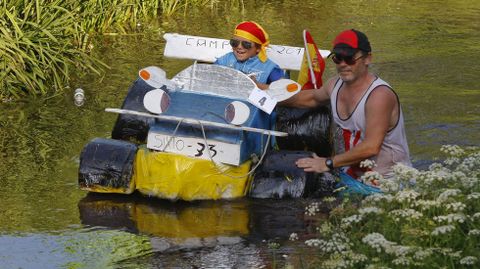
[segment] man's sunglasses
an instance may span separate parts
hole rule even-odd
[[[344,56],[337,54],[336,54],[332,56],[332,61],[336,64],[340,64],[343,60],[348,65],[353,65],[360,59],[368,55],[364,54],[366,55],[362,55],[356,58],[353,58],[353,56]]]
[[[247,49],[247,50],[252,48],[255,45],[251,42],[247,41],[242,41],[235,39],[230,39],[230,45],[234,48],[238,47],[240,44],[241,43],[243,48]]]

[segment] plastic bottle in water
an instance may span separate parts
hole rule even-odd
[[[84,104],[85,100],[84,92],[83,89],[79,88],[77,88],[74,93],[74,102],[76,106],[82,106]]]

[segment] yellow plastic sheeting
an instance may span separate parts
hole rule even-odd
[[[249,217],[246,208],[226,206],[212,206],[201,208],[190,207],[177,211],[155,210],[149,206],[141,205],[136,205],[133,218],[139,231],[151,234],[159,237],[176,239],[180,241],[191,238],[204,238],[221,236],[228,237],[244,235],[249,234],[248,225]]]
[[[220,164],[215,164],[209,160],[198,159],[171,153],[151,151],[144,148],[140,148],[137,153],[134,168],[134,180],[137,190],[144,194],[161,198],[175,200],[179,199],[190,201],[188,200],[225,199],[242,197],[246,195],[250,177],[246,175],[249,171],[251,163],[250,160],[239,166],[235,166]]]

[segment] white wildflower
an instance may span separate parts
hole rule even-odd
[[[475,175],[470,176],[466,177],[468,176],[462,177],[460,181],[462,186],[465,188],[470,189],[476,186],[479,186],[480,184],[480,170],[475,177]],[[479,166],[480,168],[480,165]]]
[[[469,231],[468,234],[468,235],[475,236],[480,235],[480,230],[478,229],[473,229]]]
[[[451,210],[455,212],[462,211],[466,208],[466,205],[464,203],[460,202],[452,202],[454,203],[449,203],[445,205],[445,206],[447,210]]]
[[[445,256],[451,257],[455,257],[460,258],[461,256],[461,251],[458,251],[454,252],[452,248],[444,247],[446,248],[434,248],[437,252]]]
[[[453,251],[449,253],[448,256],[454,258],[460,258],[462,255],[462,251],[458,251],[454,252]]]
[[[393,260],[392,261],[393,264],[398,265],[402,265],[406,266],[410,265],[410,260],[408,258],[404,257],[399,257]]]
[[[437,199],[439,202],[443,202],[447,201],[449,197],[453,197],[457,196],[463,192],[459,189],[447,189],[441,193],[437,198]]]
[[[269,242],[267,245],[269,249],[278,249],[280,246],[280,244],[276,242]]]
[[[477,212],[473,214],[472,217],[474,219],[478,219],[476,218],[480,219],[480,212]]]
[[[346,262],[345,260],[338,257],[333,257],[333,254],[330,258],[323,261],[322,262],[321,266],[322,268],[331,269],[346,269],[350,267]]]
[[[413,209],[409,208],[405,209],[400,209],[394,210],[388,213],[394,216],[395,221],[399,221],[401,219],[399,218],[408,219],[419,219],[424,216],[423,215],[422,213]]]
[[[468,195],[467,196],[467,200],[476,200],[480,199],[480,193],[478,192],[474,192]]]
[[[376,164],[374,160],[366,159],[361,162],[360,162],[359,166],[362,168],[366,168],[371,169],[377,166],[376,165]]]
[[[399,257],[405,256],[413,251],[413,249],[412,248],[408,246],[396,245],[392,245],[391,248],[391,252],[386,251],[388,252],[386,253],[393,254],[396,256]]]
[[[418,173],[418,170],[410,166],[406,165],[402,163],[396,163],[393,167],[393,171],[397,180],[406,181],[410,181],[414,179]]]
[[[398,192],[395,196],[395,200],[402,203],[403,202],[407,202],[409,203],[415,200],[420,194],[417,192],[416,191],[407,189],[408,190],[403,190]]]
[[[318,231],[323,235],[330,234],[333,230],[332,224],[328,222],[325,222],[321,224],[320,227],[317,227],[317,231]]]
[[[312,239],[305,241],[305,244],[309,246],[318,247],[322,252],[327,253],[341,253],[350,249],[349,243],[349,239],[345,236],[341,234],[334,234],[330,240],[316,239]]]
[[[354,252],[350,250],[346,252],[345,251],[345,256],[352,260],[355,264],[358,263],[364,262],[368,260],[368,257],[366,255],[359,253],[354,253]]]
[[[363,215],[353,215],[342,219],[341,222],[341,226],[342,228],[346,228],[352,226],[350,225],[354,223],[358,223],[363,220]]]
[[[429,171],[443,171],[445,168],[442,164],[438,163],[434,163],[429,166]]]
[[[415,205],[421,209],[423,210],[427,210],[441,206],[441,203],[436,200],[417,200],[416,202],[415,200]]]
[[[471,173],[473,171],[477,171],[474,169],[480,166],[480,152],[477,152],[464,159],[461,164],[458,165],[456,169],[459,171],[461,171],[467,174]]]
[[[460,213],[452,213],[454,214],[450,214],[443,216],[437,216],[433,217],[433,220],[439,223],[446,222],[449,224],[460,223],[464,223],[466,219],[465,215]]]
[[[358,210],[360,214],[360,215],[373,214],[379,214],[383,213],[383,209],[376,207],[363,207]]]
[[[291,233],[289,237],[290,242],[291,241],[295,241],[298,240],[298,236],[297,233]]]
[[[305,208],[305,214],[309,216],[313,216],[320,211],[319,208],[319,203],[317,202],[315,202],[309,205]]]
[[[449,158],[448,158],[443,162],[447,165],[453,166],[452,165],[460,163],[461,159],[460,161],[460,158],[456,157],[451,157]]]
[[[449,171],[445,171],[442,166],[442,168],[438,168],[434,166],[432,171],[427,171],[419,172],[417,178],[417,182],[422,182],[426,187],[436,184],[444,184],[448,181],[450,173]]]
[[[392,254],[399,258],[404,257],[408,254],[413,252],[413,248],[406,246],[397,245],[397,243],[386,240],[382,234],[376,233],[371,233],[362,238],[362,242],[366,244],[372,248],[376,250],[377,253],[381,253],[383,249],[387,254]]]
[[[389,203],[390,202],[393,200],[393,196],[390,194],[375,193],[375,194],[370,195],[363,199],[365,200],[361,201],[365,204],[367,204],[371,203],[375,204],[383,202]]]
[[[397,180],[389,179],[381,179],[383,180],[379,180],[379,187],[382,192],[387,193],[392,193],[396,192],[400,189],[400,185],[398,181]]]
[[[440,152],[441,151],[448,154],[452,156],[458,157],[462,156],[465,152],[460,146],[456,145],[444,145],[440,148]]]
[[[321,267],[321,268],[332,269],[343,269],[352,268],[354,265],[353,261],[350,260],[343,257],[343,255],[331,255],[329,259],[323,261]]]
[[[305,243],[307,246],[314,247],[318,247],[320,244],[320,239],[308,239],[310,240],[306,240]]]
[[[460,264],[465,265],[474,265],[476,262],[477,264],[478,258],[474,256],[467,256],[465,257],[460,260]]]
[[[460,186],[466,189],[470,189],[475,186],[477,185],[478,180],[470,176],[467,176],[464,172],[460,171],[453,171],[449,176],[451,182],[460,183]]]
[[[370,264],[365,268],[368,269],[391,269],[388,267],[384,266],[380,266],[376,264]]]
[[[451,225],[443,225],[445,226],[440,226],[435,228],[431,233],[431,235],[435,235],[433,236],[445,234],[450,232],[454,230],[455,230],[455,226]]]
[[[366,244],[375,250],[376,250],[377,253],[381,253],[383,249],[390,248],[393,244],[394,246],[394,243],[387,240],[385,238],[382,234],[378,233],[371,233],[366,235],[366,236],[362,238],[362,242]]]
[[[466,167],[464,168],[473,169],[478,166],[480,162],[480,158],[478,158],[474,155],[469,157],[468,157],[463,160],[461,165],[462,165]]]
[[[413,258],[417,260],[423,260],[429,257],[433,254],[433,251],[430,249],[427,249],[423,250],[418,250],[414,252]]]
[[[360,178],[361,182],[366,183],[364,184],[372,185],[372,183],[376,183],[383,179],[383,176],[379,173],[376,171],[366,171]]]

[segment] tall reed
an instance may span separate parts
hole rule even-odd
[[[39,1],[10,0],[3,3],[0,10],[0,95],[1,99],[12,96],[18,98],[26,94],[43,95],[62,90],[68,79],[70,73],[73,68],[87,69],[98,73],[97,69],[102,63],[90,56],[79,48],[75,41],[81,39],[80,25],[78,24],[74,14],[63,6],[63,0]]]
[[[69,0],[7,0],[0,3],[0,101],[13,97],[18,98],[27,95],[42,95],[51,94],[61,90],[67,85],[71,71],[80,69],[98,73],[107,66],[89,53],[92,48],[95,36],[113,32],[122,34],[137,30],[136,25],[142,21],[153,18],[160,13],[170,16],[182,8],[186,11],[189,6],[205,6],[209,5],[213,8],[217,4],[218,0],[87,0],[83,1]]]

